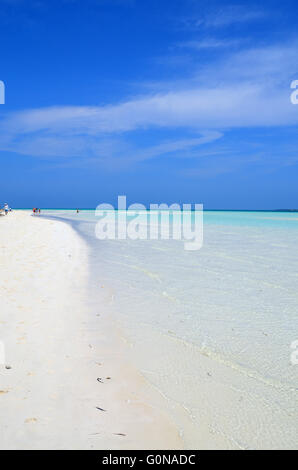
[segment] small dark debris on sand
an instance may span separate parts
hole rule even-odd
[[[97,381],[100,383],[104,383],[102,378],[97,378]]]
[[[108,411],[99,407],[97,407],[95,408],[101,411],[105,412]]]
[[[121,436],[126,436],[126,434],[122,433],[113,433],[114,435]]]

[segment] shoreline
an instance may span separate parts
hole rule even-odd
[[[191,449],[285,449],[296,448],[294,368],[288,365],[288,345],[291,339],[291,313],[284,320],[283,328],[277,328],[278,306],[269,316],[267,298],[275,299],[275,305],[282,307],[284,299],[291,294],[291,266],[295,275],[293,258],[286,265],[287,273],[277,285],[274,268],[267,272],[267,260],[281,272],[283,267],[280,263],[281,255],[286,260],[287,256],[278,249],[272,253],[270,246],[283,241],[282,251],[296,241],[292,232],[260,232],[258,228],[248,227],[244,234],[242,227],[220,228],[216,233],[210,226],[206,243],[195,259],[169,243],[97,241],[94,236],[96,220],[93,214],[81,217],[66,212],[56,217],[72,226],[90,248],[90,278],[92,297],[97,297],[99,283],[104,285],[100,292],[104,301],[97,300],[98,304],[105,303],[107,309],[128,345],[129,359],[156,391],[164,397],[169,412],[182,434],[186,448]],[[253,298],[246,296],[248,288],[256,294]],[[269,251],[272,256],[259,259],[260,255]],[[241,282],[244,267],[246,282]],[[252,261],[256,256],[259,261],[257,266]],[[278,361],[272,362],[278,352]],[[281,290],[271,288],[280,285]],[[247,321],[252,322],[248,330]]]
[[[12,353],[25,352],[26,362],[21,356],[11,360],[12,370],[0,369],[0,412],[9,424],[0,419],[0,444],[6,448],[24,448],[24,431],[28,441],[38,443],[33,448],[132,449],[296,449],[295,389],[289,385],[295,369],[288,368],[288,375],[273,374],[271,370],[260,368],[259,359],[276,351],[276,340],[272,330],[272,322],[257,323],[253,332],[275,345],[275,349],[262,348],[259,354],[243,355],[239,346],[248,347],[249,331],[242,327],[248,316],[232,318],[226,313],[225,320],[233,320],[233,331],[226,322],[225,328],[212,330],[212,338],[239,339],[238,353],[231,357],[183,333],[193,331],[202,336],[218,323],[218,317],[214,319],[214,302],[222,292],[217,290],[217,280],[212,273],[207,280],[209,288],[215,284],[211,305],[205,302],[203,310],[196,301],[200,315],[188,317],[175,315],[182,288],[192,301],[194,292],[204,294],[206,281],[203,272],[207,263],[218,263],[216,256],[222,233],[214,234],[200,254],[200,270],[197,263],[195,279],[193,265],[186,264],[187,256],[172,247],[153,246],[134,243],[118,244],[99,241],[94,237],[94,219],[49,215],[30,217],[30,212],[18,212],[17,221],[12,213],[3,220],[0,232],[0,247],[4,264],[0,268],[0,278],[6,280],[1,290],[9,295],[1,297],[0,310],[5,312],[5,301],[9,300],[5,324],[0,324],[0,337],[5,330],[7,343],[11,332],[12,348],[8,345],[7,364]],[[241,269],[249,256],[263,252],[259,244],[244,256],[240,256],[244,236],[238,228],[231,234],[242,242],[231,247],[225,231],[226,255],[233,255]],[[239,296],[228,277],[225,281],[225,300],[232,309],[244,298],[247,312],[247,295]],[[11,375],[19,361],[23,361],[14,378],[19,381],[11,389],[2,387],[1,379]],[[25,335],[15,335],[25,328],[22,321],[16,322],[16,317],[25,313],[30,321]],[[17,403],[17,412],[32,411],[29,418],[22,415],[18,423],[12,423]],[[196,282],[185,283],[176,269],[176,264]],[[36,371],[25,373],[22,366],[30,367],[34,358]],[[223,275],[234,272],[225,264],[220,263]],[[169,256],[176,261],[169,273]],[[283,297],[270,290],[270,296],[277,295],[277,305]],[[254,230],[246,236],[248,247]],[[291,245],[293,236],[289,235],[284,241]],[[25,393],[23,397],[17,389],[19,383]],[[11,223],[11,227],[5,238],[5,227]],[[250,274],[250,265],[246,265],[246,277]],[[183,329],[186,320],[192,330]],[[40,409],[38,420],[32,412]],[[289,341],[282,336],[281,346]],[[268,284],[270,277],[266,275],[263,282]],[[282,361],[285,366],[288,359],[286,354]],[[7,429],[11,434],[2,439]],[[278,250],[275,263],[281,258]],[[275,243],[272,235],[268,242]],[[11,443],[16,447],[5,447]]]
[[[104,311],[104,304],[95,306],[88,297],[88,248],[82,238],[65,222],[30,216],[28,211],[16,211],[1,220],[0,242],[2,263],[0,269],[1,289],[0,311],[1,339],[5,346],[6,362],[0,366],[0,449],[183,449],[184,445],[162,396],[153,389],[128,359],[125,343]]]

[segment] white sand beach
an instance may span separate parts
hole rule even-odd
[[[17,211],[0,218],[0,341],[5,345],[5,363],[0,365],[0,449],[180,449],[184,446],[177,429],[166,410],[166,402],[158,392],[152,388],[130,363],[126,354],[126,345],[103,310],[90,313],[86,307],[88,296],[88,248],[71,227],[62,222],[33,217],[27,211]]]

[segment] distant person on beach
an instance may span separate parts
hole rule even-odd
[[[4,205],[5,216],[6,215],[7,215],[9,211],[9,207],[7,203]]]
[[[79,209],[76,210],[77,214],[79,213]]]

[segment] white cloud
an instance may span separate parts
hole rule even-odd
[[[208,49],[212,49],[225,48],[234,47],[239,45],[239,40],[229,40],[213,38],[205,38],[207,39],[197,40],[192,40],[183,42],[178,44],[178,47],[188,49],[199,50]]]
[[[0,120],[0,150],[4,150],[43,157],[80,157],[103,160],[110,159],[123,159],[123,155],[129,161],[138,161],[169,153],[173,155],[217,139],[221,136],[218,131],[233,128],[267,126],[282,126],[298,124],[298,111],[290,102],[290,77],[297,69],[297,48],[294,44],[282,46],[248,50],[230,55],[198,70],[194,78],[184,81],[183,87],[171,86],[169,91],[158,92],[107,106],[59,106],[48,108],[29,110],[10,114]],[[192,131],[195,136],[168,142],[162,142],[147,148],[138,149],[131,142],[132,131],[158,128],[187,130],[188,135]]]
[[[250,8],[246,5],[229,5],[222,7],[215,11],[213,9],[212,13],[206,14],[198,19],[194,20],[196,27],[203,26],[210,28],[219,28],[231,26],[231,25],[257,21],[266,19],[267,15],[263,10]]]

